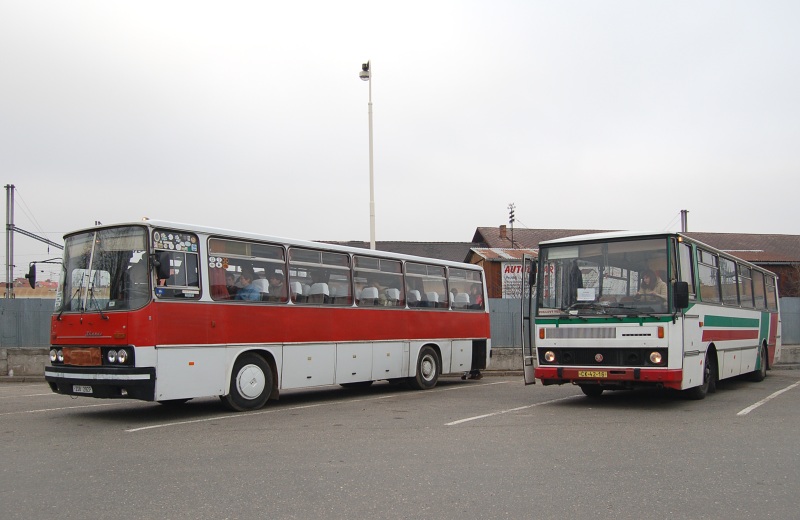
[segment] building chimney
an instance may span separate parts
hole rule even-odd
[[[501,239],[507,239],[507,226],[505,225],[500,225],[499,230]]]

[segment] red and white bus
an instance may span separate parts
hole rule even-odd
[[[158,221],[146,221],[86,229],[66,235],[63,271],[51,327],[50,364],[44,374],[53,391],[62,394],[178,403],[197,397],[217,395],[231,410],[257,410],[282,390],[325,385],[366,386],[377,380],[401,381],[421,390],[434,387],[440,374],[484,370],[489,364],[491,344],[484,275],[480,266],[391,253]]]

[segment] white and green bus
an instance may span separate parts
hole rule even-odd
[[[718,380],[746,374],[755,381],[763,380],[780,355],[780,324],[776,276],[771,272],[679,233],[650,233],[616,232],[571,237],[539,243],[539,260],[529,266],[531,289],[523,300],[523,353],[526,384],[538,379],[545,385],[572,383],[579,386],[587,396],[599,396],[606,390],[654,386],[684,391],[698,400],[715,391]]]

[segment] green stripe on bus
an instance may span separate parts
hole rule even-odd
[[[770,321],[770,312],[761,312],[761,324],[760,329],[759,342],[762,342],[768,339],[769,335]]]
[[[706,327],[718,327],[741,328],[757,328],[760,326],[759,319],[755,318],[739,318],[722,316],[706,315],[704,318],[704,323]]]

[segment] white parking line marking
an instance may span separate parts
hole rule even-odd
[[[161,428],[206,422],[218,420],[245,418],[260,415],[288,411],[308,409],[318,407],[372,401],[392,398],[424,396],[425,392],[395,393],[374,397],[370,397],[359,399],[350,399],[304,405],[282,408],[271,408],[263,410],[244,413],[240,413],[230,414],[191,420],[163,423],[123,430],[128,433],[132,433]],[[434,390],[439,392],[457,390],[462,390],[484,386],[508,383],[509,381],[496,382],[479,384],[473,384],[447,388],[441,388]]]
[[[27,410],[14,412],[10,412],[0,413],[0,416],[14,415],[36,413],[48,412],[66,410],[85,408],[100,407],[107,406],[111,406],[119,403],[104,403],[100,404],[84,405],[44,409],[31,410]]]
[[[452,426],[472,421],[494,416],[526,409],[557,402],[582,396],[582,394],[574,395],[528,405],[481,415],[458,420],[445,424],[445,426]]]
[[[799,381],[781,390],[777,391],[763,399],[737,413],[737,416],[744,416],[767,402],[783,393],[788,391],[796,387],[800,386],[800,381]]]

